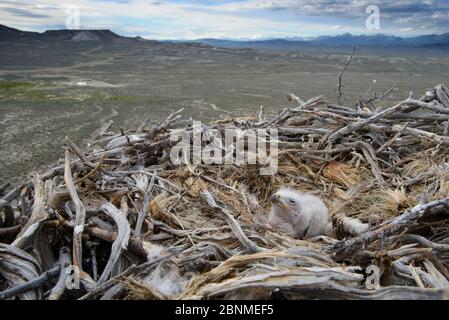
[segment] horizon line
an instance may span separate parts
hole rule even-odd
[[[432,33],[417,35],[411,35],[407,36],[390,33],[383,33],[381,32],[369,34],[363,33],[359,33],[343,32],[335,35],[325,34],[313,36],[303,35],[291,35],[279,37],[259,37],[255,38],[243,37],[212,37],[190,38],[161,38],[157,39],[148,37],[140,34],[136,35],[124,35],[119,32],[113,30],[113,28],[103,28],[95,29],[89,28],[69,29],[65,28],[57,29],[47,29],[43,31],[32,31],[20,29],[3,24],[0,23],[0,26],[3,26],[23,32],[37,33],[42,34],[51,31],[109,31],[119,36],[131,38],[139,37],[146,40],[161,41],[194,41],[207,39],[216,40],[239,41],[258,41],[275,40],[298,41],[307,41],[311,39],[316,39],[322,37],[336,37],[344,35],[373,37],[381,35],[406,39],[409,38],[414,38],[428,36],[439,36],[449,34],[449,30],[441,33]],[[304,38],[302,39],[292,39],[294,38]]]

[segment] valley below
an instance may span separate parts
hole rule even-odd
[[[287,94],[293,93],[305,100],[322,94],[331,102],[336,102],[337,79],[353,48],[315,48],[299,51],[283,51],[223,48],[197,44],[163,43],[148,41],[137,41],[128,43],[21,41],[0,41],[0,185],[7,183],[17,184],[27,178],[26,173],[41,170],[57,162],[63,153],[64,138],[68,136],[82,148],[86,145],[94,132],[111,119],[115,129],[121,128],[125,130],[139,126],[146,118],[156,122],[182,107],[184,115],[203,121],[226,117],[257,114],[263,104],[266,112],[276,113],[292,104],[285,99]],[[344,104],[353,107],[356,99],[366,93],[369,88],[382,92],[396,85],[398,89],[389,100],[403,100],[411,90],[418,95],[439,83],[449,84],[449,58],[430,50],[423,56],[422,50],[414,54],[413,49],[401,52],[397,50],[372,52],[361,48],[344,75]]]

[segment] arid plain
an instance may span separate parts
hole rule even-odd
[[[26,178],[26,173],[41,170],[59,160],[65,135],[84,147],[94,132],[105,122],[113,119],[115,128],[134,128],[147,118],[158,120],[183,107],[184,114],[203,121],[231,115],[256,114],[262,104],[271,113],[290,106],[285,94],[293,93],[305,99],[324,94],[330,101],[336,101],[336,88],[338,76],[352,50],[351,48],[316,48],[300,51],[265,51],[249,49],[228,49],[205,46],[137,41],[133,44],[103,44],[91,42],[66,42],[0,43],[0,185],[18,182]],[[344,76],[345,105],[352,106],[356,98],[365,94],[370,87],[381,92],[396,84],[398,91],[389,99],[402,100],[409,95],[410,88],[418,95],[439,83],[449,84],[449,59],[440,51],[360,50]]]

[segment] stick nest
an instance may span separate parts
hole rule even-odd
[[[259,169],[264,165],[173,165],[168,155],[174,144],[169,134],[181,129],[193,132],[192,119],[181,119],[180,112],[173,113],[165,121],[151,125],[147,120],[137,129],[112,133],[109,123],[100,128],[86,150],[81,150],[67,138],[64,161],[42,174],[33,174],[27,182],[17,188],[1,190],[0,213],[0,299],[316,299],[448,299],[449,223],[449,90],[440,84],[419,99],[411,97],[391,107],[380,108],[376,99],[358,101],[356,108],[327,103],[322,96],[305,101],[291,94],[289,99],[293,105],[273,117],[262,113],[255,117],[221,119],[202,126],[200,131],[235,129],[278,129],[278,170],[273,176],[261,176]],[[319,195],[326,203],[330,211],[335,234],[307,240],[294,239],[267,224],[271,194],[282,185]],[[355,237],[346,234],[341,226],[342,217],[357,218],[371,227],[368,231]]]

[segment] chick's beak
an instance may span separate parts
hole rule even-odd
[[[286,210],[289,210],[289,207],[282,201],[278,195],[274,194],[271,198],[272,203]]]

